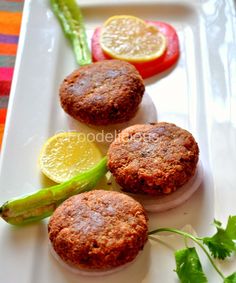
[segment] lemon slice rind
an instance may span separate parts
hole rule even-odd
[[[100,40],[100,44],[103,51],[114,59],[118,59],[127,61],[132,62],[144,62],[151,61],[160,57],[165,53],[167,46],[167,42],[165,37],[154,25],[148,24],[141,19],[133,16],[125,15],[117,15],[109,18],[103,25],[101,29]]]
[[[102,158],[102,154],[96,144],[88,140],[85,134],[77,132],[62,132],[51,137],[45,142],[41,150],[39,157],[39,166],[43,174],[47,176],[50,179],[57,183],[61,183],[66,181],[72,178],[78,174],[91,168]]]

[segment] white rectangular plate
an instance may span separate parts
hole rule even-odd
[[[163,226],[182,228],[189,223],[199,235],[208,235],[214,231],[211,224],[214,218],[226,222],[228,215],[236,215],[236,177],[235,173],[236,153],[236,38],[235,8],[232,0],[206,1],[107,1],[79,1],[83,13],[89,39],[95,28],[110,16],[118,14],[131,14],[144,19],[166,21],[176,28],[180,39],[181,55],[177,65],[171,71],[145,80],[147,96],[142,105],[138,118],[132,122],[150,122],[155,120],[172,122],[192,132],[199,144],[200,156],[204,170],[204,178],[200,189],[184,204],[177,208],[164,213],[150,213],[149,230]],[[42,145],[47,138],[59,131],[68,131],[74,129],[92,131],[89,127],[79,124],[65,114],[60,107],[58,97],[58,87],[64,77],[77,67],[72,50],[65,37],[46,0],[26,0],[25,5],[21,34],[4,139],[1,155],[0,174],[0,202],[38,189],[48,184],[42,177],[37,164],[38,155]],[[135,262],[124,270],[105,277],[83,277],[69,272],[59,265],[49,252],[47,234],[47,220],[21,228],[12,227],[0,220],[0,282],[13,283],[60,283],[71,282],[91,283],[126,282],[132,283],[145,282],[151,283],[162,282],[169,283],[178,282],[174,269],[174,250],[184,246],[183,240],[177,237],[166,237],[162,238],[168,245],[150,239],[142,252]],[[205,257],[202,256],[203,265],[210,282],[223,282],[213,270]],[[226,275],[235,271],[236,261],[232,260],[229,264],[218,263]]]

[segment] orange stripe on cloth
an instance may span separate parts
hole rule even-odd
[[[4,109],[0,109],[0,124],[4,124],[6,119],[7,109],[3,108]]]
[[[2,142],[4,131],[4,124],[0,124],[0,147],[1,149]]]
[[[21,22],[22,13],[16,12],[10,12],[0,11],[0,33],[4,34],[13,35],[19,35]]]
[[[4,131],[5,121],[6,117],[7,109],[0,109],[0,147],[1,149],[2,140]]]
[[[0,55],[15,55],[17,50],[17,44],[10,44],[4,43],[0,43]]]

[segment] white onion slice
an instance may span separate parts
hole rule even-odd
[[[96,276],[103,276],[112,274],[120,271],[124,269],[128,266],[132,264],[133,264],[136,259],[136,258],[132,261],[117,267],[104,270],[94,269],[84,269],[77,267],[75,267],[67,263],[61,259],[54,249],[51,243],[49,241],[49,249],[54,258],[57,260],[62,267],[68,270],[68,271],[78,275],[95,277]]]
[[[202,181],[203,177],[203,167],[201,161],[199,161],[197,167],[195,174],[188,182],[176,191],[170,194],[161,196],[146,195],[136,194],[126,193],[131,196],[142,204],[146,211],[151,212],[162,212],[176,207],[182,204],[190,198],[195,192],[199,187]],[[120,186],[112,182],[113,188],[115,188],[115,190],[122,191]]]

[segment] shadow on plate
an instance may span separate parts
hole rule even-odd
[[[138,110],[135,116],[131,120],[127,122],[114,125],[104,126],[93,126],[84,124],[78,121],[67,115],[67,119],[68,129],[71,131],[81,131],[86,134],[89,141],[96,142],[98,143],[103,154],[106,154],[108,148],[110,144],[115,138],[119,133],[120,131],[129,126],[136,124],[141,124],[155,122],[157,121],[157,111],[155,106],[150,96],[145,92],[142,101]]]

